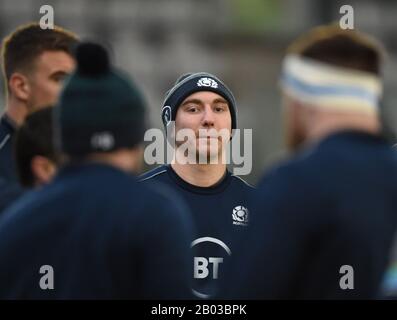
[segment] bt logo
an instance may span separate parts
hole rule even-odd
[[[207,278],[211,272],[212,279],[218,279],[219,273],[219,268],[225,259],[221,257],[208,257],[208,258],[200,256],[194,256],[194,279],[202,279]],[[192,242],[191,247],[192,248],[199,244],[206,243],[213,243],[222,248],[230,257],[231,251],[227,245],[219,239],[210,237],[203,237],[197,239]]]
[[[210,237],[204,237],[194,240],[191,244],[194,254],[193,274],[194,280],[194,287],[192,290],[195,296],[204,299],[210,298],[213,294],[217,287],[216,283],[222,269],[223,264],[227,257],[231,256],[231,250],[224,242],[216,238]]]

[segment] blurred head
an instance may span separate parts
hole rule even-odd
[[[48,107],[32,113],[26,119],[24,123],[18,130],[16,134],[15,147],[16,165],[20,183],[27,188],[31,188],[41,186],[50,182],[57,170],[58,164],[58,157],[54,150],[53,143],[52,118],[52,108]]]
[[[383,49],[373,38],[354,30],[342,30],[336,25],[329,25],[316,28],[303,35],[291,44],[287,51],[287,55],[284,60],[282,77],[283,105],[287,145],[292,149],[296,149],[307,142],[338,130],[349,129],[355,129],[376,132],[380,125],[378,117],[379,111],[379,100],[382,92],[381,73],[381,67],[383,56]]]
[[[143,150],[141,145],[146,127],[145,115],[146,105],[140,90],[126,76],[111,65],[106,49],[99,44],[91,43],[81,43],[76,50],[77,69],[66,82],[54,111],[55,115],[55,135],[56,147],[72,161],[89,161],[104,162],[129,172],[136,172],[139,168],[142,161]]]
[[[196,151],[196,156],[201,156],[208,159],[220,156],[230,140],[232,123],[231,115],[228,102],[224,97],[216,93],[208,91],[199,91],[188,96],[181,104],[177,111],[175,123],[175,129],[177,136],[181,129],[190,129],[194,134],[195,138],[194,142],[190,140],[186,143],[191,143]],[[183,141],[176,141],[176,146],[182,145]]]
[[[75,63],[71,53],[77,41],[76,36],[70,32],[58,27],[51,29],[41,29],[38,23],[31,23],[33,24],[23,25],[3,40],[2,48],[2,67],[6,83],[6,90],[9,99],[14,99],[26,106],[28,114],[49,105],[54,105],[60,92],[61,86],[64,78],[74,70]]]
[[[212,163],[220,163],[215,160],[221,160],[219,157],[225,149],[231,138],[233,129],[237,128],[237,111],[235,99],[231,91],[220,79],[213,75],[205,72],[198,73],[189,73],[181,76],[167,93],[163,103],[162,114],[163,123],[169,133],[168,138],[173,142],[175,141],[175,146],[184,151],[188,147],[188,154],[183,154],[182,157],[194,162],[207,163],[212,159]],[[169,127],[175,124],[175,137],[172,129]],[[177,155],[181,156],[181,152],[177,151]]]

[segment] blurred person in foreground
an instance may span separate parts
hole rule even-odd
[[[53,140],[53,112],[52,107],[46,107],[33,112],[26,116],[23,124],[16,129],[13,139],[13,148],[15,162],[17,181],[14,188],[11,187],[9,182],[0,178],[0,208],[8,207],[13,202],[17,202],[21,195],[19,192],[15,195],[14,190],[23,190],[24,193],[32,189],[39,188],[49,183],[57,172],[60,161],[59,153],[55,151]]]
[[[38,188],[49,183],[55,175],[59,166],[60,158],[54,147],[53,138],[53,107],[48,107],[34,112],[27,116],[24,123],[17,129],[15,140],[15,158],[18,178],[21,185],[27,189]]]
[[[230,293],[227,298],[260,299],[370,299],[378,297],[382,277],[388,261],[390,247],[397,224],[397,164],[395,152],[381,135],[382,125],[379,119],[379,102],[382,92],[381,72],[383,48],[369,36],[354,30],[342,30],[336,25],[317,27],[295,41],[288,50],[283,62],[281,82],[284,104],[285,125],[288,146],[295,153],[291,159],[279,165],[264,176],[258,188],[253,204],[254,211],[248,240],[242,244],[244,250],[237,250],[237,256],[233,257],[234,264],[224,282]]]
[[[57,151],[61,152],[66,159],[64,165],[52,182],[25,195],[5,211],[0,224],[0,261],[0,299],[174,299],[185,298],[190,292],[189,274],[191,225],[188,213],[174,195],[170,197],[166,189],[150,189],[138,183],[134,175],[139,169],[142,161],[142,141],[145,129],[145,104],[140,90],[120,72],[111,66],[106,50],[101,46],[91,43],[84,43],[79,46],[76,53],[77,69],[68,80],[54,110],[54,132]]]

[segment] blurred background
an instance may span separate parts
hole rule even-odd
[[[385,44],[389,54],[384,73],[386,89],[383,104],[384,118],[392,134],[397,132],[397,25],[397,0],[368,1],[302,0],[102,0],[34,1],[0,0],[0,38],[14,30],[19,24],[41,20],[40,7],[46,4],[53,6],[56,24],[74,31],[84,39],[99,40],[113,47],[115,64],[125,70],[135,81],[145,93],[150,109],[150,123],[152,127],[162,128],[160,117],[161,104],[165,93],[182,73],[204,71],[217,75],[231,88],[238,102],[239,114],[239,129],[249,128],[253,130],[253,169],[250,175],[243,177],[254,185],[265,170],[285,155],[278,84],[278,77],[285,48],[298,35],[314,26],[338,20],[343,16],[339,12],[341,5],[348,4],[354,8],[354,27],[375,36]],[[4,107],[4,82],[0,81],[0,112]]]

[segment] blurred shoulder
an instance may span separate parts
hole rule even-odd
[[[167,165],[162,165],[146,172],[139,176],[138,175],[138,180],[139,182],[158,181],[162,179],[166,174],[168,170],[169,169]]]

